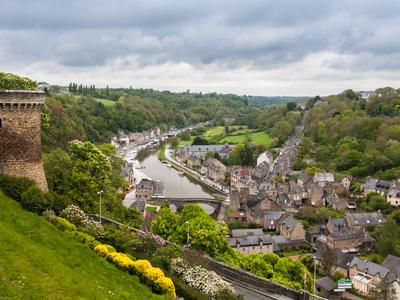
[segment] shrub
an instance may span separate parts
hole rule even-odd
[[[23,192],[27,191],[30,187],[34,185],[33,181],[29,180],[30,179],[25,178],[6,176],[0,176],[0,187],[4,192],[7,196],[19,202],[21,201],[21,196]]]
[[[56,218],[57,217],[53,210],[47,210],[45,211],[44,211],[42,215],[46,218],[45,219],[52,223],[54,223],[54,221]]]
[[[97,238],[101,238],[105,236],[105,232],[103,227],[100,223],[93,220],[88,217],[85,212],[83,212],[78,206],[70,205],[62,211],[61,214],[63,216],[74,224],[80,228],[85,232]]]
[[[91,245],[89,244],[95,241],[95,238],[92,236],[88,234],[78,231],[72,231],[70,234],[73,238],[80,242],[84,244],[86,244]]]
[[[32,212],[34,212],[40,214],[47,210],[52,208],[52,205],[51,200],[46,193],[45,193],[36,186],[30,186],[26,191],[21,194],[21,205],[26,209]]]
[[[162,270],[158,268],[152,267],[148,267],[150,268],[146,268],[142,274],[142,279],[148,286],[152,286],[153,284],[158,278],[163,277],[164,277],[164,274]]]
[[[77,230],[75,225],[71,223],[67,220],[61,217],[56,217],[53,224],[58,228],[64,231],[75,231]]]
[[[170,296],[172,298],[176,298],[175,287],[171,279],[167,277],[163,276],[164,277],[159,277],[153,282],[152,287],[154,292],[162,294],[166,294]]]
[[[151,265],[151,263],[147,260],[138,260],[134,262],[133,267],[133,271],[138,275],[140,275],[144,273],[145,269],[153,267]]]
[[[126,270],[132,270],[134,262],[128,255],[123,253],[117,252],[107,253],[107,259],[112,262],[120,268]]]
[[[112,246],[105,244],[100,244],[96,246],[95,245],[94,250],[100,255],[105,257],[110,253],[116,252],[114,248]]]
[[[22,77],[9,73],[0,72],[0,89],[17,90],[37,90],[37,83],[34,81],[28,78],[24,77]]]

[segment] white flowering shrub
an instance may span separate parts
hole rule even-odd
[[[91,235],[97,238],[105,237],[105,232],[103,227],[100,223],[93,220],[88,217],[85,212],[83,212],[78,206],[70,205],[62,211],[61,214],[64,218],[68,220],[79,228],[86,233]]]
[[[206,294],[213,298],[220,292],[226,289],[234,293],[234,291],[230,284],[223,280],[219,275],[212,271],[209,271],[199,266],[192,267],[188,265],[184,262],[182,258],[176,258],[171,260],[171,268],[172,272],[178,275],[180,279],[190,286],[202,293]]]

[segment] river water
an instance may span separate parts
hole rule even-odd
[[[142,172],[153,180],[161,180],[164,184],[164,193],[166,197],[179,198],[207,198],[211,199],[214,197],[206,191],[201,185],[195,183],[185,176],[179,176],[178,171],[160,162],[157,156],[158,149],[153,149],[149,150],[144,150],[139,153],[137,157],[141,164],[144,168],[140,170]]]

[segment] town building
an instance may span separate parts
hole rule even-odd
[[[346,214],[345,218],[348,226],[352,229],[357,230],[364,231],[364,232],[368,231],[368,228],[382,225],[385,221],[385,219],[383,215],[379,212],[366,212],[362,213],[350,213]]]
[[[218,160],[212,157],[209,157],[202,165],[201,169],[202,173],[206,175],[207,177],[216,182],[224,182],[225,180],[225,176],[227,169],[225,165]]]
[[[262,229],[238,229],[236,230],[232,230],[231,236],[228,240],[229,244],[238,251],[242,253],[248,254],[257,253],[273,253],[273,241],[270,235],[265,235]]]
[[[287,238],[291,240],[305,240],[305,231],[302,223],[298,220],[294,219],[293,215],[292,214],[289,214],[285,215],[278,221],[277,228],[280,234]]]
[[[181,158],[187,159],[191,154],[193,154],[204,159],[209,152],[217,153],[221,158],[228,156],[228,155],[232,149],[232,146],[228,144],[223,144],[225,145],[197,145],[187,146],[183,148],[178,152],[177,151],[177,155]]]

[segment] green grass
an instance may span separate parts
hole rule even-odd
[[[243,134],[231,136],[227,136],[222,138],[218,140],[218,142],[223,143],[239,144],[243,144],[247,142],[247,137],[249,137],[251,142],[258,145],[264,145],[268,147],[271,143],[271,139],[269,135],[267,133],[263,132],[252,132],[254,133]]]
[[[225,127],[223,126],[215,126],[210,128],[204,133],[204,137],[207,138],[223,135],[225,132]]]
[[[69,237],[42,218],[21,208],[18,203],[6,197],[0,192],[0,299],[150,299],[167,299],[164,297],[153,294],[149,288],[139,282],[138,278],[118,269],[84,245]]]
[[[192,145],[194,138],[195,137],[191,136],[190,140],[180,140],[179,142],[179,146],[187,146]]]
[[[100,102],[106,106],[113,106],[118,102],[116,101],[115,101],[107,99],[97,98],[92,98],[96,101]]]

